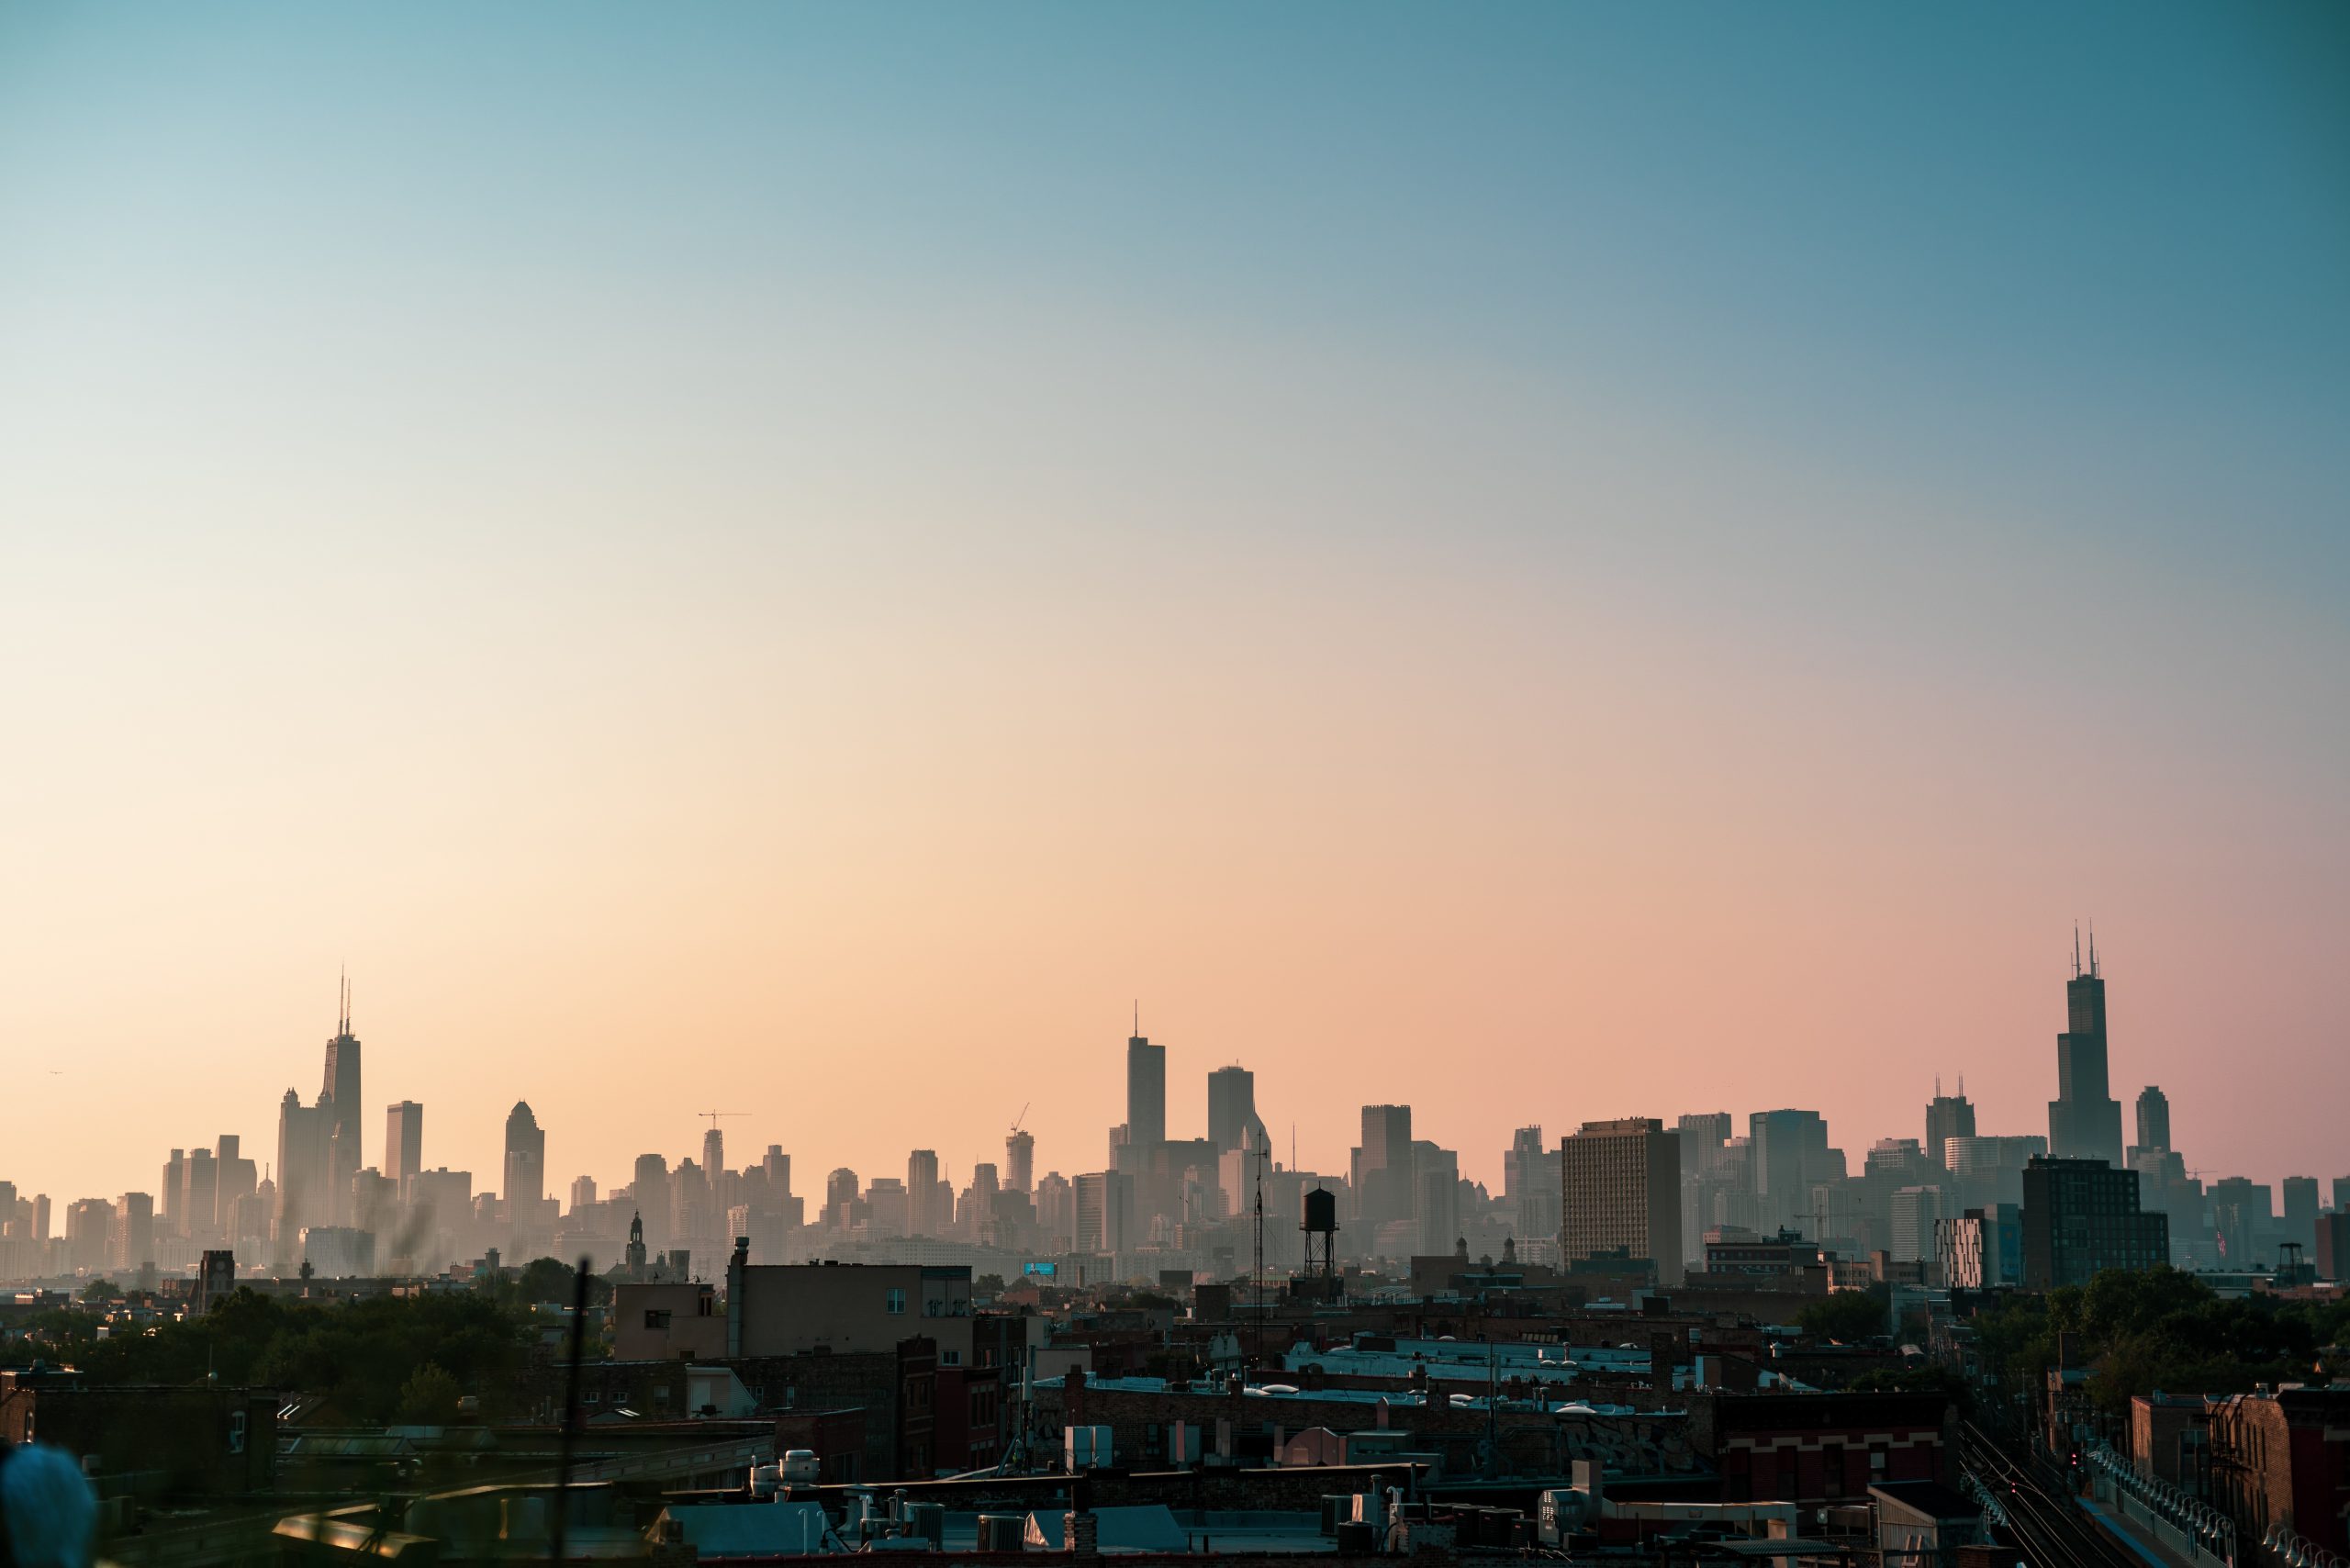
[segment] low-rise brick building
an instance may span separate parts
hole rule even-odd
[[[1956,1411],[1950,1398],[1938,1393],[1708,1393],[1692,1397],[1691,1439],[1697,1451],[1720,1473],[1722,1500],[1823,1503],[1863,1500],[1873,1484],[1912,1481],[1955,1482]]]
[[[2284,1388],[2272,1394],[2238,1395],[2215,1403],[2210,1422],[2214,1504],[2235,1520],[2241,1542],[2254,1548],[2279,1526],[2335,1554],[2350,1554],[2350,1387]]]

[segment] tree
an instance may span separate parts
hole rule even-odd
[[[2089,1393],[2098,1407],[2118,1416],[2127,1410],[2132,1396],[2159,1389],[2175,1394],[2226,1394],[2300,1376],[2321,1375],[2322,1351],[2350,1332],[2350,1303],[2282,1300],[2264,1295],[2226,1302],[2196,1276],[2165,1267],[2147,1271],[2099,1272],[2086,1287],[2064,1287],[2041,1295],[2017,1294],[1981,1312],[1973,1320],[1978,1350],[2010,1389],[2034,1388],[2056,1360],[2059,1335],[2070,1336],[2079,1362],[2090,1367]]]
[[[485,1282],[483,1290],[514,1306],[524,1308],[550,1303],[567,1306],[573,1302],[576,1286],[575,1267],[550,1257],[534,1260],[524,1266],[514,1282]],[[588,1280],[588,1300],[590,1306],[604,1305],[611,1295],[610,1282],[591,1271]]]
[[[461,1393],[457,1380],[436,1363],[427,1361],[412,1374],[401,1389],[398,1411],[402,1421],[418,1425],[447,1425],[457,1416]]]
[[[1935,1364],[1903,1368],[1881,1368],[1868,1372],[1846,1385],[1846,1392],[1942,1393],[1948,1395],[1963,1413],[1971,1411],[1974,1404],[1974,1387],[1964,1377],[1946,1367]]]
[[[80,1298],[87,1303],[114,1299],[121,1295],[121,1290],[112,1282],[100,1277],[90,1281],[80,1293]]]
[[[1802,1309],[1797,1317],[1797,1325],[1811,1337],[1849,1343],[1886,1333],[1889,1299],[1872,1291],[1839,1290]]]

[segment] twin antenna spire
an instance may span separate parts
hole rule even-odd
[[[351,984],[348,979],[346,968],[339,972],[339,1012],[338,1036],[349,1036],[351,1033]]]
[[[2083,967],[2080,922],[2076,922],[2074,965],[2076,979],[2086,974],[2093,979],[2100,976],[2095,946],[2093,920],[2089,924],[2087,970]]]

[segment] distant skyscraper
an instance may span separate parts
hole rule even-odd
[[[1029,1193],[1034,1185],[1034,1160],[1035,1140],[1034,1134],[1016,1128],[1007,1136],[1004,1182],[1009,1191]]]
[[[1356,1151],[1351,1181],[1362,1228],[1372,1233],[1361,1238],[1366,1249],[1372,1248],[1378,1226],[1416,1215],[1417,1193],[1413,1169],[1412,1114],[1410,1105],[1384,1104],[1361,1107],[1361,1144]]]
[[[584,1174],[575,1179],[570,1190],[570,1208],[575,1215],[593,1207],[598,1203],[598,1184],[592,1177]]]
[[[1560,1162],[1547,1148],[1539,1125],[1516,1128],[1504,1164],[1504,1199],[1515,1238],[1521,1245],[1533,1240],[1547,1241],[1558,1234],[1561,1221]]]
[[[714,1182],[720,1174],[727,1169],[724,1159],[722,1132],[714,1120],[713,1125],[706,1132],[703,1140],[701,1168]]]
[[[162,1198],[162,1220],[167,1234],[185,1234],[185,1226],[180,1211],[185,1179],[185,1150],[173,1147],[162,1170],[160,1189]]]
[[[779,1145],[770,1144],[762,1160],[762,1167],[767,1176],[768,1201],[771,1207],[780,1210],[792,1196],[791,1159]]]
[[[2051,1155],[2058,1159],[2091,1159],[2120,1166],[2124,1158],[2120,1105],[2109,1094],[2105,989],[2091,937],[2087,969],[2083,971],[2076,946],[2075,976],[2067,982],[2068,1030],[2058,1036],[2059,1097],[2049,1103]]]
[[[709,1173],[691,1159],[680,1160],[670,1181],[671,1205],[669,1222],[672,1246],[698,1240],[706,1241],[715,1238],[722,1215],[714,1210],[715,1195]]]
[[[1679,1229],[1681,1208],[1679,1134],[1653,1117],[1589,1122],[1561,1142],[1561,1257],[1566,1264],[1617,1249],[1654,1263],[1662,1283],[1677,1284],[1684,1275],[1684,1254]]]
[[[1681,1147],[1684,1176],[1709,1169],[1718,1161],[1723,1148],[1733,1136],[1734,1123],[1731,1114],[1727,1111],[1683,1114],[1677,1118],[1676,1129],[1681,1135]]]
[[[1816,1184],[1843,1178],[1841,1156],[1828,1148],[1826,1122],[1817,1112],[1799,1109],[1781,1109],[1750,1114],[1750,1138],[1752,1177],[1762,1230],[1796,1229],[1817,1240],[1811,1191]]]
[[[1253,1073],[1236,1064],[1213,1070],[1207,1078],[1208,1141],[1217,1152],[1238,1148],[1257,1119]]]
[[[109,1233],[113,1254],[109,1263],[118,1270],[134,1271],[154,1260],[153,1235],[153,1198],[150,1193],[135,1193],[121,1195],[117,1201]]]
[[[907,1234],[910,1221],[909,1195],[902,1180],[892,1177],[877,1177],[867,1184],[862,1204],[867,1235],[871,1239],[902,1237]]]
[[[322,1100],[333,1104],[329,1137],[341,1141],[341,1147],[335,1154],[337,1166],[345,1177],[364,1167],[362,1045],[352,1032],[349,981],[342,981],[338,1032],[326,1045]]]
[[[1936,1228],[1943,1216],[1942,1190],[1936,1184],[1904,1186],[1889,1194],[1890,1237],[1889,1251],[1892,1261],[1906,1262],[1936,1260]]]
[[[935,1238],[945,1237],[950,1226],[937,1212],[937,1190],[939,1186],[939,1160],[934,1150],[916,1149],[909,1154],[906,1182],[909,1206],[908,1227],[910,1234]]]
[[[640,1155],[633,1164],[632,1181],[632,1212],[643,1218],[650,1246],[656,1251],[665,1248],[669,1235],[668,1223],[672,1204],[670,1175],[666,1157],[655,1152]]]
[[[527,1102],[517,1102],[505,1123],[504,1193],[514,1226],[519,1229],[544,1197],[544,1134]]]
[[[118,1205],[93,1198],[71,1202],[65,1209],[65,1269],[95,1271],[116,1267],[114,1235]]]
[[[1126,1056],[1128,1145],[1146,1151],[1166,1141],[1166,1068],[1165,1047],[1154,1045],[1138,1032],[1128,1039]]]
[[[1463,1242],[1459,1187],[1460,1182],[1457,1154],[1428,1140],[1416,1140],[1412,1149],[1414,1180],[1414,1217],[1418,1223],[1420,1250],[1428,1254],[1449,1252]]]
[[[2282,1226],[2281,1241],[2297,1244],[2302,1249],[2301,1262],[2312,1262],[2319,1210],[2319,1185],[2316,1178],[2306,1176],[2287,1176],[2280,1182],[2280,1202]]]
[[[198,1147],[189,1148],[182,1170],[183,1182],[176,1205],[178,1228],[175,1234],[202,1241],[212,1240],[217,1227],[218,1170],[211,1150]]]
[[[828,1174],[826,1184],[826,1201],[819,1219],[827,1227],[846,1230],[854,1225],[860,1198],[860,1181],[856,1172],[851,1168],[836,1168]]]
[[[2136,1148],[2149,1152],[2171,1149],[2169,1103],[2163,1091],[2156,1086],[2149,1085],[2142,1091],[2135,1103]]]
[[[255,1161],[241,1154],[241,1136],[223,1134],[217,1139],[215,1156],[217,1187],[215,1205],[216,1230],[232,1245],[240,1238],[232,1226],[232,1216],[239,1204],[257,1192],[257,1169]]]
[[[2218,1262],[2223,1269],[2237,1270],[2257,1267],[2271,1260],[2265,1246],[2274,1217],[2270,1187],[2244,1177],[2225,1177],[2210,1182],[2207,1193]]]
[[[1133,1178],[1123,1171],[1079,1174],[1074,1182],[1074,1251],[1097,1255],[1111,1255],[1128,1250],[1136,1242],[1131,1233],[1135,1223]]]
[[[1927,1108],[1925,1148],[1929,1162],[1937,1171],[1945,1166],[1945,1142],[1952,1137],[1970,1137],[1976,1135],[1975,1109],[1964,1094],[1962,1075],[1957,1094],[1946,1096],[1941,1093],[1938,1081],[1936,1094]]]
[[[995,1239],[995,1206],[1001,1195],[1000,1170],[994,1163],[981,1161],[974,1165],[970,1185],[965,1191],[962,1210],[957,1215],[957,1226],[967,1239],[990,1245]]]
[[[408,1180],[421,1169],[421,1137],[423,1107],[417,1102],[404,1101],[387,1106],[383,1172],[404,1197]]]
[[[272,1236],[275,1244],[274,1261],[282,1271],[298,1261],[300,1232],[308,1226],[331,1225],[336,1211],[331,1178],[332,1104],[323,1097],[317,1106],[304,1106],[297,1091],[289,1087],[281,1102]]]
[[[2169,1262],[2167,1219],[2163,1214],[2140,1211],[2140,1179],[2135,1171],[2112,1168],[2096,1159],[2033,1159],[2023,1174],[2023,1284],[2037,1291],[2088,1283],[2097,1272],[2108,1269],[2142,1271]]]

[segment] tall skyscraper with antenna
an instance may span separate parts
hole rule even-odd
[[[1945,1167],[1945,1148],[1949,1138],[1976,1137],[1975,1108],[1964,1095],[1963,1074],[1955,1095],[1943,1095],[1937,1077],[1935,1095],[1927,1107],[1926,1123],[1926,1151],[1930,1163],[1937,1171]]]
[[[2092,928],[2085,968],[2076,928],[2074,975],[2067,983],[2068,1029],[2057,1037],[2059,1096],[2049,1103],[2051,1156],[2097,1159],[2121,1166],[2124,1155],[2121,1105],[2109,1093],[2105,987],[2097,957]]]
[[[1128,1038],[1126,1056],[1128,1145],[1143,1151],[1137,1158],[1147,1163],[1151,1150],[1166,1141],[1166,1048],[1139,1035],[1137,1007],[1134,1034]]]
[[[362,1128],[364,1103],[361,1042],[352,1032],[350,983],[346,973],[340,980],[338,1033],[326,1043],[322,1103],[330,1102],[330,1137],[339,1142],[333,1166],[346,1176],[364,1167]]]

